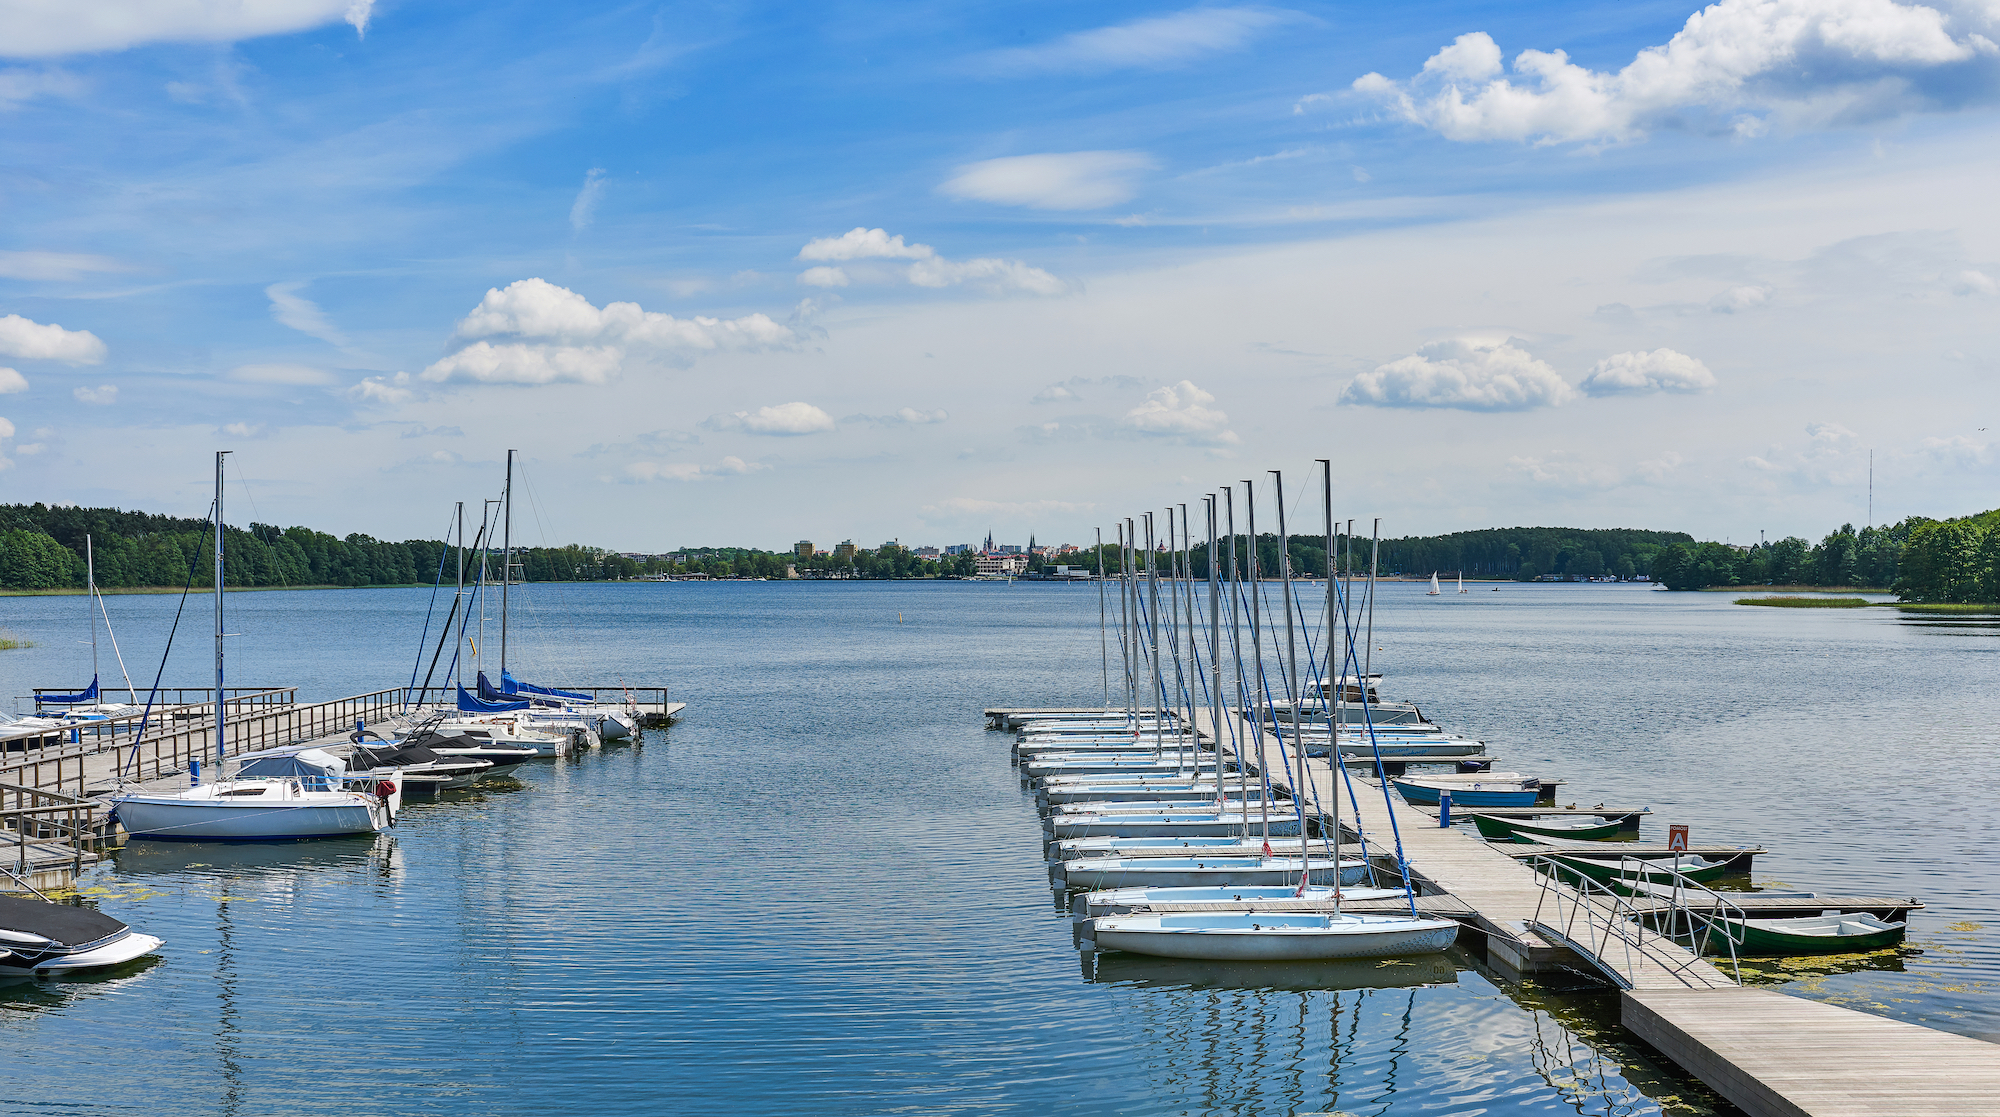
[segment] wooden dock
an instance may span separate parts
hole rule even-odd
[[[1365,837],[1372,852],[1392,852],[1397,830],[1421,910],[1454,917],[1483,936],[1489,961],[1522,974],[1558,967],[1599,975],[1622,988],[1622,1024],[1753,1117],[1963,1117],[2000,1111],[2000,1045],[1761,989],[1744,989],[1711,964],[1659,935],[1620,939],[1576,935],[1576,922],[1553,917],[1545,907],[1546,890],[1558,889],[1523,861],[1549,848],[1492,846],[1464,828],[1441,828],[1436,813],[1411,806],[1370,780],[1353,777],[1359,804],[1341,795],[1342,844]],[[1338,780],[1328,760],[1290,757],[1279,740],[1265,738],[1272,785],[1311,802],[1328,803]],[[1921,905],[1917,901],[1862,897],[1769,897],[1731,896],[1748,913],[1770,916],[1836,908],[1896,916]],[[1618,819],[1635,828],[1644,811],[1600,807],[1516,808],[1506,816],[1587,815]],[[1633,911],[1671,910],[1660,900],[1636,899],[1619,912],[1567,889],[1571,910],[1618,921]],[[1195,714],[1194,725],[1220,756],[1235,759],[1228,724],[1219,738],[1206,713]],[[995,727],[1007,727],[1028,710],[987,711]],[[1747,858],[1762,848],[1710,847],[1712,852]],[[1247,722],[1233,726],[1237,740],[1246,739]],[[1625,850],[1652,848],[1620,843],[1605,852]],[[1305,774],[1288,780],[1284,770]]]
[[[2000,1045],[1763,989],[1732,988],[1716,990],[1637,989],[1621,994],[1621,1018],[1623,1025],[1754,1117],[1968,1117],[2000,1111]]]

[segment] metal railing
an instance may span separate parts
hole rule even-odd
[[[29,880],[33,873],[48,870],[67,860],[72,876],[81,871],[86,855],[94,861],[106,838],[97,815],[98,805],[88,800],[12,783],[0,783],[0,831],[8,835],[15,844],[14,869],[8,874],[32,890]],[[60,843],[51,853],[66,853],[67,857],[30,855],[35,843]]]
[[[96,752],[136,733],[143,720],[149,728],[184,722],[212,722],[213,713],[213,688],[162,688],[149,717],[143,708],[145,692],[141,692],[140,711],[51,729],[41,733],[5,741],[5,748],[9,753]],[[227,714],[250,714],[288,707],[296,703],[296,688],[225,688],[225,709]],[[51,707],[44,716],[58,716],[64,711]],[[184,701],[188,695],[196,696],[197,701]],[[176,696],[170,701],[164,697],[169,694]]]
[[[1726,944],[1734,981],[1742,984],[1734,937],[1727,933],[1726,920],[1745,918],[1740,905],[1674,871],[1667,895],[1644,894],[1649,903],[1642,907],[1625,893],[1551,857],[1542,854],[1525,860],[1542,874],[1542,889],[1530,927],[1537,933],[1579,954],[1622,988],[1634,989],[1641,967],[1655,967],[1691,986],[1708,984],[1690,977],[1705,962],[1702,956],[1712,927],[1722,925],[1725,933],[1716,937]],[[1655,871],[1646,859],[1621,856],[1614,880],[1648,881]],[[1662,944],[1674,949],[1655,949]]]
[[[557,689],[590,695],[594,703],[624,707],[634,704],[640,712],[646,712],[656,705],[663,717],[669,705],[669,689],[664,686],[564,686]],[[404,687],[401,692],[407,695],[406,704],[411,708],[432,704],[453,705],[456,701],[457,688],[453,686]],[[523,694],[518,696],[520,700],[545,697]]]

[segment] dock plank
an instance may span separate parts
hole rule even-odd
[[[1713,990],[1635,989],[1621,994],[1622,1024],[1754,1117],[1872,1117],[1883,1113],[1912,1117],[1967,1117],[2000,1109],[2000,1045],[1763,989],[1730,988]]]

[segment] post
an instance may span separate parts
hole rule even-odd
[[[1451,824],[1451,796],[1449,790],[1442,790],[1440,794],[1440,807],[1439,822],[1440,828],[1449,828]]]

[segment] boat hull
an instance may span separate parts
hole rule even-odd
[[[1098,919],[1094,936],[1098,948],[1170,958],[1223,961],[1302,961],[1391,957],[1439,952],[1449,948],[1457,937],[1458,925],[1448,920],[1363,919],[1356,917],[1325,921],[1329,926],[1316,929],[1309,926],[1284,926],[1262,929],[1285,921],[1282,915],[1257,915],[1247,928],[1212,928],[1122,915]]]
[[[1614,839],[1623,827],[1616,821],[1581,827],[1567,828],[1546,826],[1525,820],[1495,818],[1475,814],[1473,820],[1480,834],[1487,839],[1533,841],[1520,835],[1594,841]]]
[[[120,965],[154,952],[165,943],[161,938],[136,932],[131,932],[111,941],[87,950],[60,954],[40,959],[18,953],[0,952],[0,976],[46,976]]]
[[[280,841],[373,834],[383,827],[382,812],[360,795],[345,804],[319,803],[255,805],[225,804],[133,796],[116,801],[117,819],[133,839],[159,841]]]
[[[1069,862],[1060,867],[1065,888],[1074,891],[1099,891],[1132,887],[1150,888],[1248,886],[1296,886],[1300,872],[1297,860],[1272,860],[1259,865],[1233,865],[1213,862],[1188,866],[1147,864],[1148,858],[1122,861],[1093,863],[1089,860]],[[1331,861],[1315,860],[1307,881],[1311,886],[1358,885],[1367,878],[1367,866],[1364,862],[1343,860],[1337,870]]]
[[[1534,806],[1540,794],[1538,789],[1516,790],[1453,787],[1449,789],[1454,807],[1521,807]],[[1441,789],[1395,780],[1391,780],[1406,801],[1415,804],[1437,805],[1440,801]]]
[[[1804,928],[1829,928],[1841,922],[1859,923],[1850,918],[1846,920],[1827,919],[1773,920],[1723,920],[1710,926],[1710,943],[1713,950],[1728,951],[1730,939],[1735,939],[1735,950],[1740,954],[1787,955],[1826,953],[1850,953],[1883,949],[1899,944],[1905,938],[1905,924],[1885,924],[1881,929],[1862,933],[1812,933]]]

